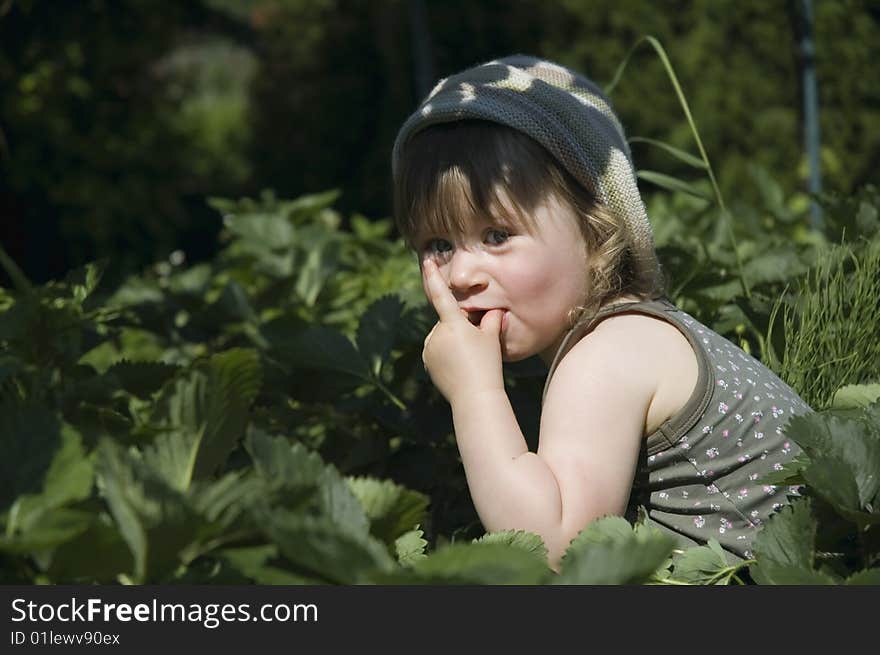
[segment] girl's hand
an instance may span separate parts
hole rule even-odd
[[[452,405],[455,398],[488,390],[504,390],[500,336],[504,311],[499,309],[488,311],[482,318],[479,326],[474,326],[461,311],[453,294],[443,279],[435,263],[428,259],[423,265],[423,274],[429,299],[439,316],[439,320],[425,339],[423,353],[423,363],[434,384]]]

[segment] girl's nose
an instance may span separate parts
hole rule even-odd
[[[481,263],[480,253],[458,248],[448,263],[448,283],[453,292],[464,294],[486,286],[488,279],[484,268]]]

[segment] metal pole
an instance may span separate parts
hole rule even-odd
[[[417,101],[421,101],[429,93],[433,79],[433,72],[431,62],[431,52],[432,48],[425,4],[423,0],[409,0],[410,31],[414,66],[414,78]]]
[[[821,174],[819,113],[817,83],[815,68],[815,49],[813,39],[813,23],[812,0],[801,0],[803,16],[801,35],[801,44],[803,87],[804,137],[809,163],[809,190],[811,194],[818,194],[822,191]],[[811,203],[811,227],[819,232],[825,230],[821,207],[814,199]]]

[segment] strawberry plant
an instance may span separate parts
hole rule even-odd
[[[539,536],[516,531],[483,535],[469,501],[447,409],[426,378],[420,361],[421,340],[433,320],[422,299],[415,264],[401,243],[388,240],[388,225],[354,221],[351,230],[342,230],[328,194],[286,202],[268,196],[259,201],[215,202],[225,216],[224,246],[216,260],[190,265],[167,261],[111,290],[101,288],[101,264],[90,264],[42,287],[33,286],[1,250],[0,258],[16,287],[0,290],[0,443],[6,455],[0,464],[0,579],[7,583],[199,583],[571,584],[636,583],[675,584],[877,582],[880,409],[877,386],[843,387],[827,410],[791,420],[790,433],[805,455],[767,484],[801,485],[803,495],[768,521],[755,545],[756,561],[731,562],[716,543],[681,551],[671,538],[641,524],[610,517],[592,523],[573,541],[555,573]],[[541,372],[528,361],[505,371],[511,397],[521,401],[539,397]],[[536,434],[537,407],[523,401],[517,409],[528,434]]]

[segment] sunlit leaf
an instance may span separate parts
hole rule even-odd
[[[727,556],[716,540],[712,540],[709,545],[688,548],[679,556],[673,559],[674,570],[673,579],[694,584],[708,584],[718,582],[727,583],[728,579],[721,574],[730,567]]]
[[[849,409],[865,407],[877,401],[880,397],[880,384],[863,384],[861,385],[847,385],[837,390],[834,394],[831,405],[831,409]]]
[[[265,250],[289,248],[293,243],[295,232],[294,227],[288,219],[281,215],[270,213],[253,213],[241,215],[228,215],[224,221],[224,227],[238,238],[248,241]]]
[[[133,557],[133,569],[130,575],[134,582],[161,581],[181,564],[181,554],[188,547],[197,542],[205,526],[204,520],[186,504],[184,497],[139,461],[137,457],[107,440],[99,445],[96,471],[99,477],[101,490],[116,524]]]
[[[93,470],[91,461],[87,458],[79,433],[65,423],[61,429],[61,447],[56,451],[44,478],[41,492],[37,494],[21,496],[16,503],[15,509],[7,525],[7,533],[13,534],[19,531],[26,533],[43,521],[46,513],[70,503],[88,498],[91,494],[93,482]]]
[[[872,568],[856,572],[845,580],[845,584],[850,585],[880,585],[880,568]]]
[[[49,509],[40,512],[39,521],[31,523],[26,530],[13,535],[0,535],[0,552],[25,554],[46,549],[51,549],[72,539],[86,530],[91,520],[91,515],[85,511],[61,507]]]
[[[416,526],[416,528],[405,533],[396,539],[394,544],[399,564],[403,566],[411,566],[413,563],[426,557],[425,549],[429,543],[422,538],[425,533]]]
[[[498,543],[468,543],[443,546],[425,558],[414,562],[411,568],[425,584],[459,584],[514,585],[543,584],[553,575],[546,563],[532,553],[521,548]]]
[[[489,533],[479,538],[474,540],[474,543],[493,543],[502,544],[519,548],[540,558],[547,562],[548,551],[543,541],[540,536],[534,533],[521,530],[507,530]]]
[[[193,479],[202,479],[212,474],[222,465],[229,453],[243,436],[249,415],[249,409],[260,388],[261,372],[258,355],[253,350],[233,349],[212,356],[208,361],[199,363],[165,387],[154,408],[154,422],[168,427],[168,431],[158,437],[153,445],[145,449],[145,460],[158,471],[176,489],[185,490]]]
[[[65,281],[69,285],[74,298],[77,302],[81,303],[92,294],[99,284],[109,261],[103,260],[98,262],[93,262],[73,270],[66,275]]]
[[[308,507],[330,521],[345,526],[350,534],[365,536],[369,534],[370,523],[363,507],[349,485],[334,466],[325,464],[318,454],[307,450],[302,444],[290,442],[282,437],[272,437],[255,428],[249,432],[245,445],[253,460],[256,472],[276,490],[284,495],[286,507],[291,507],[301,503],[308,503]]]
[[[370,532],[390,546],[405,533],[412,530],[414,525],[422,521],[429,502],[428,497],[421,493],[410,490],[389,480],[380,480],[373,478],[358,477],[346,479],[355,496],[357,497],[370,521]]]
[[[641,584],[647,582],[671,554],[675,546],[674,538],[656,531],[643,531],[635,532],[625,519],[618,517],[607,517],[593,522],[571,542],[560,563],[560,573],[555,584]]]

